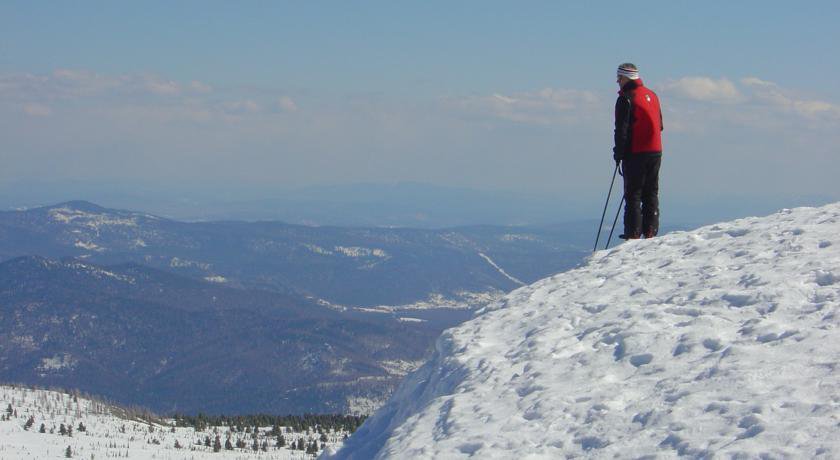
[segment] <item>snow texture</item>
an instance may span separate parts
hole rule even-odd
[[[422,368],[408,376],[391,400],[361,427],[342,450],[324,453],[324,459],[528,458],[669,458],[680,456],[699,458],[840,458],[840,246],[840,203],[823,207],[786,210],[765,218],[748,218],[648,240],[631,241],[610,250],[595,253],[585,266],[520,288],[460,326],[446,331],[437,342],[435,354]]]

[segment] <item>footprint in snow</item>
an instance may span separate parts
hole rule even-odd
[[[722,296],[723,300],[727,302],[732,306],[737,308],[741,308],[747,306],[755,304],[757,300],[754,295],[746,294],[726,294]]]
[[[833,272],[819,270],[815,272],[815,281],[819,286],[824,287],[832,285],[840,281],[840,276],[834,274]]]
[[[735,229],[729,230],[724,233],[728,234],[731,237],[740,237],[745,235],[749,233],[749,229],[745,229],[741,228],[743,229]]]
[[[765,427],[761,424],[759,419],[755,415],[751,415],[741,419],[738,426],[740,428],[745,429],[745,431],[739,434],[736,438],[737,440],[752,438],[765,431]]]
[[[479,450],[483,447],[483,443],[465,443],[458,446],[459,451],[464,454],[471,455],[475,454]]]
[[[653,359],[653,355],[648,353],[644,353],[646,354],[641,354],[635,355],[630,358],[630,362],[633,366],[638,367],[649,364]]]
[[[711,351],[715,352],[720,350],[723,346],[720,340],[716,339],[708,338],[702,341],[704,347]]]
[[[685,343],[679,343],[675,348],[673,352],[672,356],[676,357],[685,353],[689,353],[691,350],[691,346]]]

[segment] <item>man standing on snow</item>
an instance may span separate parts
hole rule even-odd
[[[658,179],[662,153],[661,131],[663,130],[662,117],[658,97],[653,91],[644,86],[636,66],[630,62],[619,65],[617,72],[617,82],[620,87],[615,109],[615,125],[613,157],[617,164],[622,163],[625,205],[624,220],[624,232],[619,238],[626,239],[651,238],[657,235],[659,227]]]

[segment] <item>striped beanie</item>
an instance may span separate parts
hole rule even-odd
[[[624,63],[619,66],[617,70],[617,76],[623,76],[631,80],[636,80],[640,78],[639,73],[637,68],[634,64],[628,63]]]

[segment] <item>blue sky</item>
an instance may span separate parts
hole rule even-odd
[[[665,109],[664,206],[741,198],[783,204],[799,199],[840,199],[839,187],[830,184],[840,170],[836,159],[840,136],[840,61],[834,58],[840,38],[840,6],[833,2],[742,2],[573,2],[3,2],[0,6],[0,135],[4,140],[0,181],[81,180],[174,187],[180,184],[229,189],[257,186],[271,189],[322,184],[411,181],[442,185],[556,194],[558,201],[600,201],[609,178],[615,66],[625,60],[637,63],[647,84],[659,92]]]

